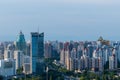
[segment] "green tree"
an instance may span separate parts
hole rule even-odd
[[[102,80],[106,80],[106,75],[103,74],[102,76]]]
[[[81,80],[85,80],[85,77],[81,76],[80,79]]]
[[[23,67],[20,68],[16,70],[18,71],[16,71],[18,75],[19,74],[23,73]]]
[[[50,80],[52,80],[52,75],[50,75]]]
[[[100,78],[97,74],[95,77],[95,80],[100,80]]]

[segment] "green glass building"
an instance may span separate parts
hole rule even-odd
[[[24,54],[26,54],[26,43],[24,35],[21,30],[19,34],[17,37],[16,45],[15,49],[18,50],[23,51]]]

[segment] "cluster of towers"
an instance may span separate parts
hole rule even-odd
[[[1,76],[6,70],[8,70],[7,72],[11,74],[6,74],[2,76],[8,75],[6,76],[14,75],[18,72],[16,71],[22,70],[22,73],[29,74],[40,74],[43,70],[43,66],[44,50],[44,33],[32,32],[31,35],[31,40],[27,42],[26,43],[24,35],[21,30],[17,37],[17,39],[14,43],[12,42],[10,43],[9,41],[6,45],[5,44],[1,50],[0,48],[0,63],[2,66],[0,67],[0,72]],[[3,67],[6,66],[6,68]],[[1,71],[2,68],[3,71]],[[13,66],[10,66],[11,65]]]
[[[115,42],[111,42],[111,44],[109,45],[105,45],[101,44],[101,42],[100,41],[84,42],[76,42],[70,41],[72,42],[67,42],[63,43],[63,47],[65,47],[61,50],[60,57],[60,63],[67,69],[71,71],[75,71],[80,72],[84,70],[100,71],[101,72],[106,68],[104,68],[109,62],[108,66],[109,65],[108,69],[117,69],[118,65],[117,66],[119,59],[120,61],[119,55],[120,57],[120,44]]]

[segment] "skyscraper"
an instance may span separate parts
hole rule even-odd
[[[18,36],[17,35],[17,40],[15,46],[16,44],[16,50],[24,51],[23,52],[25,55],[26,53],[26,42],[24,36],[24,35],[21,30]]]
[[[30,54],[31,58],[31,73],[40,74],[43,69],[43,64],[42,66],[43,62],[42,64],[43,60],[44,54],[44,33],[39,34],[38,32],[32,32],[31,35],[31,56]]]

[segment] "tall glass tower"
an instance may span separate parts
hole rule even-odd
[[[17,37],[16,46],[16,50],[24,51],[23,52],[25,55],[26,53],[26,42],[24,36],[24,35],[21,30],[19,34]]]
[[[35,74],[33,73],[38,74],[40,74],[43,69],[42,62],[43,62],[44,52],[44,33],[40,33],[40,34],[37,32],[32,32],[31,35],[31,73]]]

